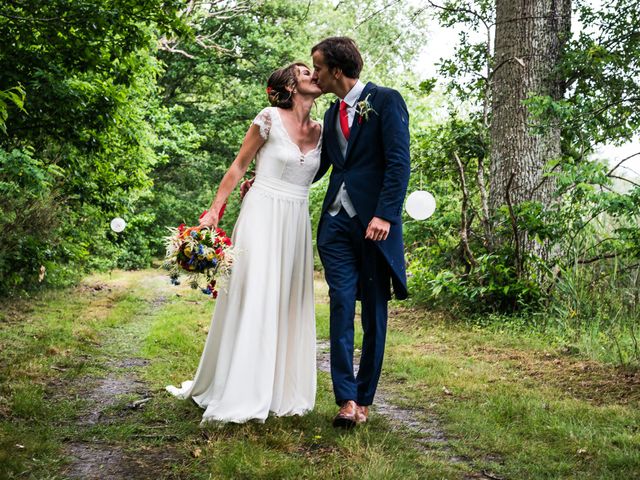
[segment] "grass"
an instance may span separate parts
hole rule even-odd
[[[391,329],[394,333],[388,345],[386,369],[387,378],[402,384],[402,389],[395,389],[409,405],[424,405],[427,396],[434,411],[442,418],[457,453],[474,459],[478,468],[495,470],[510,478],[612,478],[636,478],[640,473],[640,376],[637,371],[630,371],[567,355],[538,337],[521,336],[453,325],[443,320],[434,319],[427,325],[420,321],[413,309],[396,312]]]
[[[371,478],[446,479],[477,478],[483,471],[499,478],[537,479],[552,478],[599,479],[640,477],[640,375],[636,370],[622,369],[569,354],[547,338],[479,326],[454,324],[426,311],[394,305],[391,313],[383,379],[387,400],[408,409],[427,426],[435,416],[447,442],[424,449],[416,440],[421,434],[395,427],[385,416],[373,414],[370,424],[351,432],[335,431],[329,423],[335,411],[329,375],[319,372],[317,408],[305,417],[269,418],[266,423],[199,427],[202,411],[193,402],[177,400],[164,392],[164,385],[192,378],[211,318],[213,303],[199,292],[168,286],[160,271],[141,271],[89,277],[77,288],[47,293],[35,300],[0,305],[0,478],[64,478],[69,465],[68,446],[85,443],[118,450],[132,465],[145,463],[150,478],[208,479],[213,478]],[[136,376],[139,381],[129,390],[104,397],[99,419],[85,421],[107,379],[121,386]],[[324,285],[317,280],[317,332],[320,340],[328,339],[328,307]],[[143,408],[131,409],[131,401],[150,396]],[[118,366],[132,359],[144,359],[129,368]]]

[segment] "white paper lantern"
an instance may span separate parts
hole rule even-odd
[[[117,218],[113,218],[110,224],[111,229],[115,232],[118,233],[122,232],[125,228],[126,224],[125,220],[119,217],[115,217]]]
[[[426,191],[416,191],[411,193],[407,199],[405,207],[406,211],[410,217],[416,220],[423,220],[429,218],[434,213],[436,206],[435,199],[432,194]]]

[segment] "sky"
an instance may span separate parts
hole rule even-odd
[[[419,73],[422,79],[438,77],[436,64],[443,58],[450,58],[458,41],[458,33],[462,27],[450,28],[443,28],[434,20],[429,20],[429,33],[424,46],[417,59],[414,66]],[[612,166],[616,164],[621,160],[636,153],[640,153],[640,134],[630,143],[619,147],[608,145],[599,149],[595,156],[599,158],[607,158]],[[631,177],[640,177],[640,155],[625,161],[625,164],[617,171]],[[580,29],[581,25],[574,21],[572,25],[573,32]],[[420,0],[410,0],[409,3],[420,4]],[[593,2],[600,4],[599,0]]]

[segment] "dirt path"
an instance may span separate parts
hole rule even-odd
[[[442,446],[446,444],[448,440],[438,421],[435,417],[431,417],[428,422],[419,420],[417,416],[418,412],[394,405],[389,399],[390,395],[382,383],[377,390],[373,410],[375,414],[381,415],[387,418],[395,429],[405,429],[416,435],[416,440],[417,444],[421,450],[430,450],[437,446]],[[318,369],[323,372],[330,373],[329,345],[328,342],[319,342],[317,346],[318,351],[317,360]],[[354,371],[357,375],[358,367],[357,363],[354,367]],[[461,461],[452,456],[451,461]]]
[[[391,399],[393,395],[385,385],[383,378],[380,383],[376,392],[375,402],[372,408],[372,413],[386,418],[394,430],[410,433],[414,439],[416,448],[425,453],[436,450],[445,456],[448,462],[466,465],[471,472],[473,468],[469,460],[455,455],[448,445],[449,440],[438,419],[433,413],[427,412],[420,408],[410,409],[401,407],[393,403]],[[330,350],[328,341],[320,341],[317,345],[317,366],[320,371],[330,373]],[[500,479],[490,472],[483,471],[478,473],[469,473],[464,476],[463,480],[480,479]],[[354,373],[357,374],[358,368],[357,362],[354,366]]]
[[[100,354],[90,360],[93,366],[101,371],[102,375],[90,375],[78,378],[70,384],[61,385],[60,396],[72,393],[86,401],[84,408],[78,412],[75,422],[77,437],[83,440],[69,442],[63,447],[69,463],[62,472],[65,478],[83,480],[113,480],[132,479],[141,480],[167,478],[167,466],[179,459],[177,454],[171,447],[163,446],[147,447],[143,450],[128,448],[127,442],[105,442],[93,433],[103,428],[117,429],[134,415],[139,415],[146,403],[152,400],[154,393],[146,383],[140,380],[140,371],[148,365],[148,361],[136,356],[140,346],[140,330],[145,328],[153,314],[164,303],[166,291],[154,289],[166,282],[164,277],[149,277],[144,280],[151,292],[151,299],[147,301],[147,306],[133,321],[122,327],[112,329],[110,336],[101,344]],[[135,434],[136,439],[146,435]]]
[[[175,454],[166,448],[148,449],[144,451],[129,451],[125,444],[107,443],[91,438],[90,431],[97,427],[116,427],[126,416],[134,414],[153,396],[146,384],[138,380],[134,367],[145,366],[145,360],[129,358],[114,364],[106,366],[108,370],[107,376],[101,378],[87,377],[80,379],[79,393],[87,400],[86,408],[78,414],[76,425],[81,437],[83,432],[89,433],[87,440],[65,444],[65,451],[70,462],[64,473],[69,479],[149,479],[158,478],[158,474],[163,471],[163,465],[167,465],[176,460]]]
[[[163,426],[158,426],[158,430],[132,434],[138,441],[141,437],[158,438],[141,451],[139,442],[137,447],[129,446],[126,441],[108,442],[100,440],[99,430],[104,428],[116,429],[130,425],[137,415],[141,415],[148,402],[152,402],[155,395],[163,395],[161,391],[154,391],[141,380],[143,370],[148,366],[148,361],[139,357],[141,339],[151,323],[154,313],[163,306],[166,295],[175,294],[167,285],[166,278],[159,276],[146,278],[146,305],[136,318],[124,326],[113,329],[112,334],[100,346],[100,351],[95,358],[88,359],[101,373],[81,377],[68,384],[59,385],[59,395],[74,395],[85,400],[85,407],[78,411],[74,424],[78,434],[63,447],[69,462],[63,472],[64,478],[88,480],[150,479],[173,478],[170,465],[180,463],[182,454],[171,447],[171,438],[162,434]],[[407,409],[393,403],[394,394],[384,385],[384,378],[377,394],[373,413],[387,418],[392,428],[410,435],[415,441],[416,448],[425,454],[436,452],[448,462],[465,465],[467,471],[474,471],[468,460],[456,456],[449,446],[449,440],[435,415],[423,409]],[[328,342],[319,342],[317,359],[319,371],[329,372],[329,353]],[[497,478],[489,474],[474,473],[465,475],[464,479]]]

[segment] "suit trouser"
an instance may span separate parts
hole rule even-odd
[[[335,398],[339,405],[348,400],[353,400],[362,405],[372,405],[382,366],[387,326],[387,305],[390,294],[390,275],[388,265],[373,241],[365,239],[365,229],[357,217],[350,218],[342,208],[335,217],[324,212],[320,223],[317,246],[324,267],[326,280],[329,286],[330,304],[330,343],[331,373]],[[357,378],[353,371],[355,303],[358,296],[361,301],[361,319],[363,331],[363,341]]]

